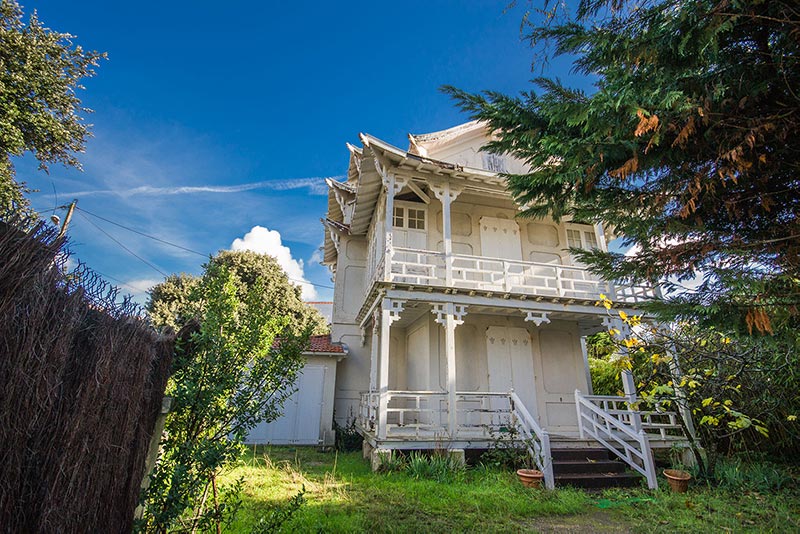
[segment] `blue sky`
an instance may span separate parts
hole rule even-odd
[[[85,81],[81,99],[94,112],[89,118],[94,135],[81,158],[84,173],[53,165],[49,175],[38,172],[29,158],[18,163],[18,177],[40,191],[30,197],[35,208],[44,214],[76,197],[86,211],[206,255],[232,246],[236,238],[297,262],[288,269],[317,285],[313,299],[328,300],[332,295],[329,271],[316,263],[315,255],[324,235],[319,220],[327,208],[321,178],[343,176],[349,159],[344,142],[358,142],[358,132],[367,132],[405,149],[407,132],[422,133],[446,128],[468,120],[438,88],[445,83],[469,90],[490,89],[513,93],[529,88],[532,55],[519,33],[522,10],[504,11],[507,1],[408,1],[401,4],[345,2],[296,3],[276,2],[169,2],[21,1],[26,14],[36,9],[45,26],[75,35],[80,46],[109,53],[95,77]],[[159,272],[200,272],[204,257],[145,238],[88,215],[96,225],[155,267],[144,264],[78,214],[69,228],[74,255],[144,302],[146,288],[164,278]],[[556,62],[548,73],[570,79],[564,62]]]

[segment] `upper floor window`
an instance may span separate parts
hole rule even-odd
[[[426,212],[424,209],[420,209],[403,206],[395,206],[393,216],[393,226],[399,228],[418,230],[425,230],[426,226]]]
[[[568,246],[572,248],[579,248],[587,250],[595,249],[599,248],[597,237],[594,231],[573,229],[567,228],[567,236]]]

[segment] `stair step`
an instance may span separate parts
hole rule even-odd
[[[626,471],[627,467],[624,463],[618,461],[604,460],[593,460],[585,461],[553,461],[553,470],[556,475],[563,474],[578,474],[601,473],[621,473]]]
[[[571,448],[567,449],[551,449],[551,455],[554,461],[577,461],[596,460],[609,460],[610,458],[608,450],[603,448]]]
[[[575,473],[555,475],[555,483],[559,486],[570,486],[591,489],[596,489],[612,487],[634,487],[639,485],[642,477],[636,473],[626,472],[621,473]]]

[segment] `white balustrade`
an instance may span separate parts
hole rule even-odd
[[[374,431],[377,424],[377,414],[379,399],[379,394],[376,392],[361,392],[357,423],[366,431]]]
[[[649,489],[657,489],[656,472],[648,435],[644,425],[641,421],[641,413],[631,409],[625,403],[629,400],[625,397],[601,396],[584,396],[576,389],[575,398],[580,435],[583,440],[588,435],[624,461],[633,469],[646,477]],[[625,409],[619,409],[624,405]]]
[[[505,434],[516,435],[528,451],[537,466],[545,475],[545,485],[549,490],[555,486],[548,433],[540,427],[515,393],[489,392],[458,392],[456,396],[457,428],[455,437],[448,434],[448,396],[446,392],[434,391],[389,391],[386,416],[386,439],[415,440],[454,440],[491,442]],[[376,435],[380,433],[376,427],[379,393],[362,393],[358,423],[364,431]]]
[[[490,292],[505,292],[529,295],[597,300],[602,292],[615,302],[631,304],[654,298],[656,294],[651,286],[627,286],[611,284],[598,278],[582,267],[533,262],[516,261],[488,257],[453,254],[449,259],[452,263],[452,287]],[[447,258],[444,253],[393,246],[388,269],[376,268],[374,281],[394,282],[428,286],[446,286],[445,270]],[[388,273],[382,281],[381,276],[384,271]]]

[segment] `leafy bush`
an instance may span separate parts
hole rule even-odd
[[[528,451],[524,448],[519,440],[517,429],[512,427],[508,429],[502,429],[496,432],[490,429],[489,431],[492,441],[488,450],[481,455],[479,462],[485,466],[498,469],[509,468],[516,469],[521,468],[530,467],[531,459]]]
[[[620,372],[618,368],[612,363],[606,359],[589,357],[588,360],[592,383],[593,395],[621,395],[622,383],[619,376]]]
[[[220,529],[231,521],[240,503],[241,480],[231,484],[219,484],[219,475],[242,455],[244,438],[259,421],[273,421],[280,415],[283,403],[294,391],[293,385],[303,364],[302,352],[307,344],[308,330],[299,336],[292,335],[290,318],[275,314],[271,303],[264,298],[265,284],[259,277],[248,287],[239,286],[233,274],[224,266],[209,263],[203,276],[191,290],[188,300],[198,312],[180,331],[167,394],[173,397],[173,408],[167,416],[160,454],[143,497],[144,515],[137,528],[142,531],[190,531]]]
[[[273,508],[266,517],[262,517],[252,530],[250,534],[268,534],[279,531],[283,525],[289,521],[305,502],[305,486],[302,486],[302,490],[293,496],[286,505]]]
[[[337,451],[344,452],[349,452],[361,450],[363,441],[363,437],[358,431],[355,424],[355,417],[351,414],[347,420],[345,426],[338,425],[334,415],[333,427],[335,434],[335,447]]]

